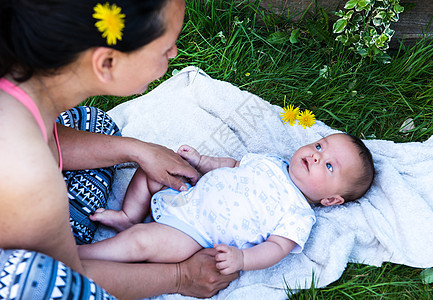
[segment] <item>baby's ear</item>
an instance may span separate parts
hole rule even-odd
[[[319,202],[324,206],[326,206],[339,205],[344,203],[344,198],[339,195],[335,195],[330,197],[324,198]]]

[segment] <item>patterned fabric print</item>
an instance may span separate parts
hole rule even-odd
[[[114,171],[113,167],[99,169],[72,171],[64,171],[63,174],[68,187],[68,194],[70,206],[70,222],[77,244],[87,244],[91,242],[98,226],[87,217],[98,208],[106,207],[108,196],[112,182]],[[57,122],[66,126],[80,130],[111,135],[120,136],[120,132],[117,126],[111,118],[103,111],[94,107],[78,107],[64,112],[58,117]]]
[[[22,250],[5,250],[0,249],[0,299],[16,299],[35,300],[58,299],[77,299],[84,300],[88,299],[101,300],[116,299],[92,281],[61,263],[46,255],[34,252]]]

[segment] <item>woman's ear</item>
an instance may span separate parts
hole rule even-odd
[[[115,50],[109,48],[103,47],[99,47],[94,49],[92,56],[92,64],[93,70],[97,78],[102,82],[106,83],[110,82],[113,78],[113,72],[115,63],[116,55]]]
[[[327,198],[323,198],[320,202],[323,206],[326,206],[339,205],[344,203],[344,198],[339,195],[335,195]]]

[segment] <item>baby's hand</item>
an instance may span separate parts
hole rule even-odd
[[[191,165],[192,167],[197,168],[199,164],[201,155],[200,155],[198,151],[192,147],[188,145],[183,145],[178,149],[177,153]]]
[[[226,275],[239,271],[243,269],[243,251],[235,247],[224,245],[223,244],[213,246],[219,252],[215,257],[217,262],[216,266],[219,270],[221,274]]]

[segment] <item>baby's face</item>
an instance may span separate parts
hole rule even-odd
[[[322,199],[343,194],[350,189],[350,185],[358,176],[362,167],[362,162],[359,156],[359,151],[356,146],[346,134],[333,134],[311,144],[304,146],[297,150],[291,160],[289,167],[289,173],[293,181],[296,185],[307,198],[310,203],[319,203]]]

